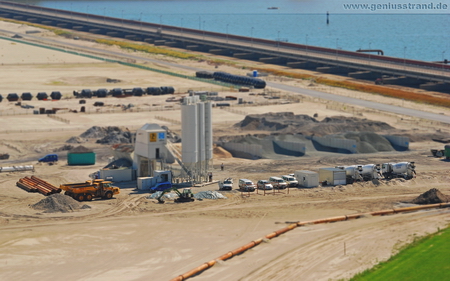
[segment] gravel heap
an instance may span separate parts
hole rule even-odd
[[[68,143],[78,143],[76,144],[87,142],[87,139],[82,138],[78,136],[74,136],[70,138],[65,142]]]
[[[126,128],[122,128],[115,126],[101,127],[97,126],[93,126],[78,137],[73,137],[65,142],[72,143],[80,143],[85,142],[85,139],[97,139],[95,143],[107,144],[130,143],[132,143],[132,133]]]
[[[357,143],[357,153],[372,153],[390,151],[395,151],[395,150],[389,141],[385,138],[373,132],[348,132],[342,135],[333,135],[333,137],[347,139],[354,139]]]
[[[216,191],[202,191],[195,194],[194,193],[194,198],[198,200],[199,199],[214,199],[212,200],[221,199],[227,199],[227,197],[226,197],[220,193]]]
[[[80,209],[91,208],[87,205],[82,205],[77,201],[71,197],[58,193],[57,194],[53,194],[41,200],[37,203],[30,206],[36,210],[41,210],[45,213],[53,213],[60,212],[64,213],[76,211]]]
[[[69,151],[70,150],[74,148],[74,146],[72,145],[63,145],[62,147],[54,149],[53,152]]]
[[[432,188],[418,197],[413,200],[411,203],[424,205],[429,204],[446,203],[450,201],[450,196],[445,195],[435,188]]]
[[[295,115],[291,112],[282,112],[278,113],[254,114],[246,116],[244,120],[234,125],[237,127],[244,130],[254,130],[277,131],[278,133],[291,134],[300,134],[322,136],[330,134],[353,131],[375,132],[395,129],[388,124],[384,122],[370,120],[353,117],[346,117],[342,116],[328,117],[320,121],[307,115]]]
[[[68,152],[75,154],[91,153],[93,152],[92,149],[90,149],[80,145],[81,146],[78,146],[74,148],[73,148]]]

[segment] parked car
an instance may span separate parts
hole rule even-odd
[[[269,177],[269,182],[272,184],[273,188],[279,189],[283,189],[287,188],[287,183],[282,178],[273,176],[275,177]]]
[[[233,186],[233,180],[231,178],[227,178],[222,181],[219,181],[219,190],[232,190]]]
[[[240,179],[239,182],[239,187],[240,191],[251,192],[255,191],[255,187],[254,183],[250,180],[246,179]]]
[[[272,190],[273,188],[272,184],[267,180],[259,180],[257,183],[257,188],[259,189],[268,190]]]
[[[164,191],[164,190],[172,188],[172,184],[169,182],[160,182],[162,183],[158,183],[154,186],[150,188],[150,192],[153,193],[157,192],[158,191]]]
[[[296,187],[298,186],[298,182],[296,178],[293,176],[287,175],[283,175],[281,178],[285,180],[289,187]]]
[[[58,155],[56,154],[49,154],[43,157],[38,159],[38,162],[50,163],[57,162],[58,160]]]

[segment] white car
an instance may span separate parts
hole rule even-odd
[[[288,175],[283,175],[281,178],[285,180],[289,187],[296,187],[298,186],[298,182],[296,178],[294,176]]]
[[[268,183],[270,182],[266,180],[259,180],[257,183],[257,188],[259,189],[268,190],[272,190],[273,188],[272,184]]]
[[[288,187],[288,186],[284,179],[283,179],[279,177],[270,177],[269,180],[270,183],[272,184],[273,188],[280,189],[284,189]]]

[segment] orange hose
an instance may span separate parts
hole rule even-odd
[[[395,210],[393,209],[388,209],[390,210],[385,210],[377,211],[369,213],[367,213],[373,216],[378,216],[390,214],[394,214],[395,212]]]
[[[403,212],[407,212],[425,209],[450,207],[450,203],[442,203],[438,204],[434,204],[419,206],[384,210],[367,213],[362,213],[350,215],[334,217],[322,219],[294,223],[286,227],[271,233],[265,236],[265,238],[270,239],[274,238],[295,228],[299,226],[302,226],[310,224],[317,224],[334,222],[343,221],[351,219],[357,219],[363,217],[367,215],[379,215],[394,214]],[[263,240],[263,238],[260,238],[245,245],[227,253],[214,260],[205,263],[200,266],[189,271],[171,280],[172,281],[182,281],[199,273],[215,265],[217,260],[226,260],[234,256],[242,253],[260,244]]]

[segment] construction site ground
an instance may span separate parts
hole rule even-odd
[[[265,159],[253,160],[236,158],[223,149],[215,148],[212,172],[214,181],[230,177],[235,181],[234,190],[223,193],[228,199],[206,200],[177,204],[169,201],[163,204],[148,198],[149,193],[136,190],[136,182],[118,183],[121,193],[111,200],[95,200],[86,203],[90,208],[64,213],[45,212],[30,207],[45,198],[42,194],[26,192],[15,185],[21,177],[34,175],[57,186],[62,183],[86,181],[91,173],[107,165],[112,154],[109,145],[101,145],[92,140],[81,144],[96,151],[96,165],[68,167],[64,152],[58,152],[61,160],[54,165],[36,163],[38,158],[64,146],[69,138],[80,135],[92,126],[122,126],[135,130],[147,123],[158,123],[180,133],[181,112],[174,104],[165,101],[169,96],[153,96],[100,99],[107,105],[99,109],[92,104],[98,99],[88,99],[85,106],[88,113],[78,113],[82,105],[71,94],[73,90],[122,87],[172,86],[177,89],[176,97],[186,95],[187,89],[217,91],[220,96],[231,95],[254,103],[237,106],[234,100],[230,109],[213,108],[214,137],[263,132],[238,131],[233,126],[247,115],[286,111],[324,118],[330,116],[355,116],[384,122],[410,133],[450,134],[447,126],[395,115],[306,98],[292,99],[272,89],[253,91],[255,95],[230,91],[206,83],[183,79],[119,65],[89,60],[73,55],[0,40],[2,55],[1,95],[5,98],[8,93],[36,92],[59,90],[65,97],[59,101],[31,101],[24,103],[39,108],[63,108],[53,116],[29,114],[34,108],[25,109],[5,100],[1,101],[0,153],[9,153],[10,159],[0,161],[0,166],[34,165],[34,172],[0,173],[0,280],[7,280],[107,280],[169,280],[241,246],[286,226],[286,222],[302,221],[409,206],[411,201],[432,187],[450,196],[450,162],[431,156],[430,149],[442,149],[445,144],[428,139],[410,143],[410,151],[368,154],[316,153],[284,160]],[[231,259],[217,264],[191,280],[333,280],[346,279],[384,260],[415,239],[449,225],[450,213],[447,208],[377,217],[367,217],[349,221],[300,227]],[[397,179],[376,183],[368,182],[342,186],[307,189],[291,189],[264,195],[260,193],[242,194],[236,190],[239,177],[255,181],[300,170],[313,170],[340,165],[398,162],[415,161],[417,176],[410,180]],[[347,95],[439,113],[448,114],[448,109],[423,105],[361,93],[315,85],[310,82],[285,79],[286,83]],[[141,55],[211,70],[217,69],[205,61],[184,61],[152,55]],[[0,22],[0,29],[23,34],[29,27]],[[193,192],[219,189],[216,181],[191,188]],[[250,70],[220,64],[219,70],[242,73]],[[38,35],[57,40],[61,45],[74,40],[56,38],[48,31]],[[78,40],[76,44],[111,49],[88,41]],[[259,94],[284,96],[275,102]],[[106,78],[121,79],[119,83],[107,83]],[[161,63],[153,67],[169,68]],[[243,60],[234,63],[244,65]]]

